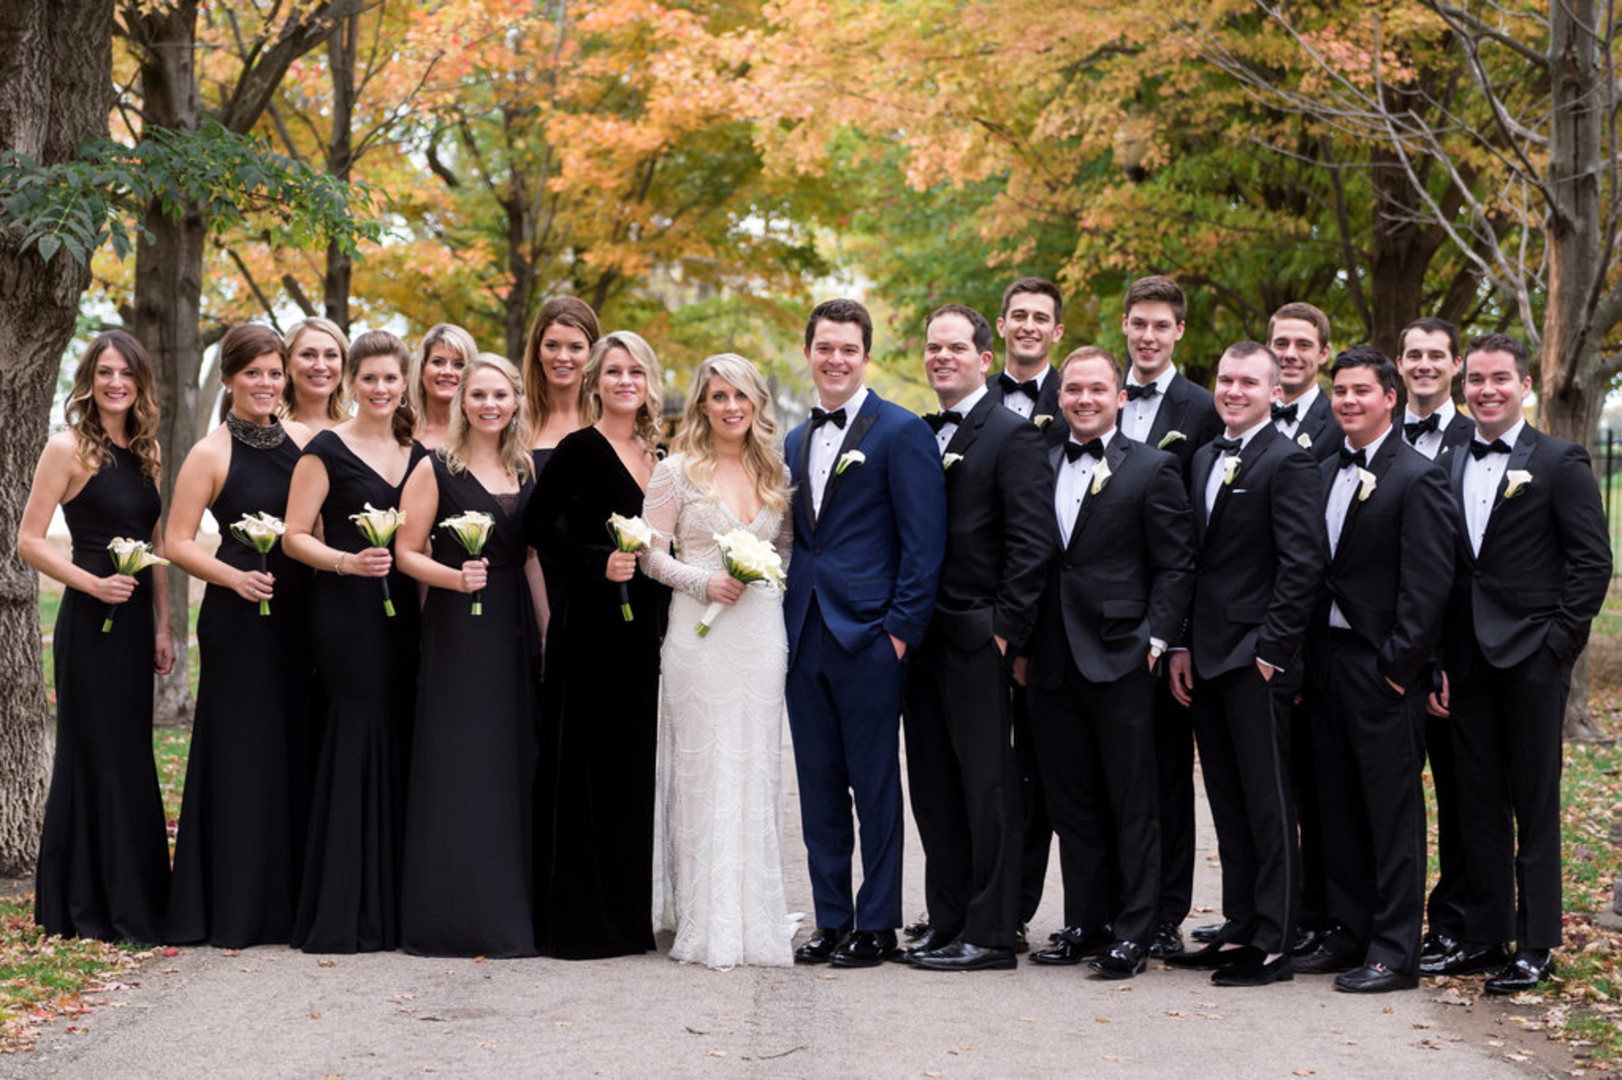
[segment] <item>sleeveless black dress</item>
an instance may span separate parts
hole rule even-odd
[[[259,605],[220,585],[208,584],[196,624],[201,673],[177,841],[169,917],[169,940],[238,948],[290,940],[303,853],[309,786],[307,727],[311,665],[308,634],[311,569],[286,556],[279,541],[267,556],[267,568],[275,578],[269,616],[260,615]],[[210,509],[222,532],[217,558],[236,569],[259,570],[260,554],[233,536],[230,526],[248,513],[284,517],[291,475],[301,451],[290,438],[266,450],[232,439],[227,477]]]
[[[310,630],[317,677],[327,704],[323,738],[313,785],[304,869],[291,943],[304,951],[326,953],[390,950],[399,946],[399,865],[411,723],[416,697],[419,618],[416,584],[394,568],[387,578],[396,616],[386,617],[381,579],[318,571],[312,584]],[[320,512],[326,544],[343,552],[358,552],[370,546],[350,517],[369,503],[379,510],[398,506],[402,485],[392,485],[350,450],[338,435],[326,430],[313,437],[303,453],[318,456],[326,468],[330,489]],[[413,443],[409,464],[412,468],[427,451]]]
[[[141,571],[133,596],[114,611],[111,628],[103,634],[108,605],[71,587],[64,591],[53,638],[57,708],[56,749],[37,868],[35,917],[39,925],[52,934],[152,943],[162,941],[169,880],[167,833],[153,754],[152,711],[155,624],[152,606],[152,571]],[[155,483],[142,475],[135,453],[113,446],[111,464],[97,472],[63,508],[75,565],[101,577],[114,571],[107,543],[115,537],[150,540],[162,506]]]
[[[510,495],[491,495],[469,471],[454,475],[439,454],[431,457],[439,492],[435,523],[467,511],[488,511],[497,522],[482,555],[490,561],[480,616],[472,615],[472,595],[430,587],[423,608],[421,664],[402,873],[401,924],[404,950],[421,955],[513,957],[535,954],[531,904],[531,791],[539,701],[530,660],[536,636],[534,613],[523,569],[527,551],[519,523],[533,483]],[[430,536],[434,560],[457,568],[470,557],[447,530],[436,528]]]

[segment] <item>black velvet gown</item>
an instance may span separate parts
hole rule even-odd
[[[431,459],[440,492],[430,547],[435,560],[457,568],[471,557],[439,522],[467,511],[490,512],[496,523],[482,554],[489,561],[487,586],[481,591],[482,614],[472,615],[472,595],[430,587],[423,607],[421,665],[402,867],[401,929],[404,950],[421,955],[511,957],[533,955],[531,799],[539,705],[531,661],[537,635],[524,567],[528,550],[521,535],[521,515],[534,487],[527,481],[517,493],[492,496],[469,471],[454,475],[437,453]]]
[[[399,867],[412,717],[415,709],[419,635],[417,584],[394,568],[387,579],[396,615],[385,616],[382,579],[317,571],[312,587],[310,631],[316,670],[328,708],[313,787],[303,875],[291,944],[310,952],[331,953],[389,950],[399,947]],[[346,446],[338,435],[326,430],[313,437],[304,452],[324,461],[330,488],[321,512],[325,543],[340,551],[359,552],[371,545],[350,518],[368,503],[378,509],[397,508],[403,484],[391,485]],[[414,443],[410,459],[411,468],[427,452]]]
[[[39,925],[52,934],[151,943],[162,941],[169,880],[167,834],[152,747],[152,711],[155,623],[152,605],[152,571],[137,574],[138,584],[130,599],[113,610],[110,630],[102,632],[110,608],[92,596],[68,587],[64,592],[53,637],[54,672],[57,697],[56,749],[37,867],[35,917]],[[99,577],[114,572],[107,543],[116,536],[149,541],[161,510],[156,484],[142,475],[135,453],[113,446],[111,463],[96,473],[62,509],[71,536],[73,563]]]
[[[310,781],[307,742],[311,658],[308,633],[311,569],[285,555],[279,540],[265,559],[274,584],[269,616],[260,614],[258,604],[221,585],[207,585],[196,628],[201,672],[176,850],[169,916],[169,940],[232,948],[288,942],[291,934],[303,855]],[[227,477],[210,509],[222,532],[217,558],[237,569],[259,570],[260,555],[233,535],[230,526],[247,514],[265,513],[284,518],[290,479],[301,450],[290,438],[264,450],[233,439]]]
[[[628,586],[634,621],[623,621],[617,586],[602,576],[612,548],[606,526],[611,512],[633,517],[641,512],[643,492],[606,439],[593,427],[566,436],[548,461],[524,518],[524,537],[559,565],[558,599],[548,629],[540,761],[536,781],[535,907],[537,948],[544,955],[577,960],[639,953],[653,949],[651,904],[659,648],[669,591],[638,572]]]

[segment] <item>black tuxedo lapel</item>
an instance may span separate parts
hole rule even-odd
[[[1492,507],[1482,537],[1481,548],[1484,552],[1493,534],[1500,515],[1500,511],[1506,499],[1506,493],[1509,481],[1509,473],[1514,470],[1524,470],[1535,448],[1537,433],[1529,424],[1524,426],[1509,456],[1504,472],[1497,486]]]
[[[809,475],[809,448],[814,435],[812,427],[807,421],[801,440],[797,455],[795,468],[803,489],[801,497],[795,500],[803,514],[802,519],[796,523],[798,528],[802,530],[808,535],[815,530],[816,516],[811,495],[811,479]]]
[[[1206,512],[1205,499],[1210,473],[1220,456],[1213,451],[1207,453],[1205,447],[1198,450],[1192,467],[1193,481],[1189,494],[1196,527],[1195,535],[1196,547],[1202,546],[1209,526],[1209,520]]]
[[[1222,482],[1212,509],[1208,530],[1214,530],[1235,486],[1241,485],[1249,469],[1265,454],[1274,438],[1284,438],[1270,422],[1260,427],[1238,454],[1238,464],[1230,482]],[[1203,499],[1203,488],[1199,497]]]
[[[1463,480],[1466,463],[1469,459],[1467,442],[1462,445],[1459,453],[1454,454],[1450,466],[1450,483],[1454,500],[1455,519],[1459,537],[1463,541],[1457,547],[1472,564],[1477,560],[1469,541],[1469,525],[1465,510]]]
[[[1375,455],[1367,464],[1366,470],[1375,476],[1377,490],[1379,482],[1384,479],[1396,456],[1397,442],[1401,441],[1401,432],[1393,425]],[[1358,490],[1353,493],[1336,545],[1335,554],[1330,564],[1332,568],[1338,567],[1343,558],[1353,531],[1358,512],[1362,504],[1360,480]]]
[[[1117,472],[1128,451],[1128,441],[1117,431],[1106,449],[1104,458],[1095,469],[1087,491],[1084,495],[1071,532],[1070,548],[1075,548],[1095,506],[1102,499],[1103,491],[1094,492],[1093,488],[1098,482],[1098,469],[1107,464],[1109,471],[1105,482]]]
[[[988,391],[957,427],[942,454],[966,454],[968,448],[977,439],[981,429],[985,423],[991,409],[1004,407],[1000,401],[995,401]]]
[[[1178,371],[1168,384],[1147,436],[1143,441],[1148,446],[1158,448],[1162,439],[1171,431],[1174,418],[1180,418],[1187,396],[1184,377]],[[1191,433],[1184,431],[1184,435],[1191,438]]]
[[[846,454],[858,448],[867,431],[877,422],[879,410],[877,396],[870,388],[861,413],[851,419],[844,438],[836,454],[836,458],[823,494],[822,509],[824,513],[843,477],[839,464]],[[817,523],[813,520],[813,529]]]

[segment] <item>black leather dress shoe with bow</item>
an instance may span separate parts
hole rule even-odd
[[[1162,924],[1156,928],[1148,946],[1148,955],[1157,958],[1163,958],[1179,954],[1185,951],[1185,944],[1178,924],[1168,922]]]
[[[892,959],[909,964],[922,954],[943,948],[952,942],[956,936],[930,926],[914,939],[910,946],[898,950]]]
[[[1017,967],[1017,959],[1012,947],[983,947],[959,940],[934,951],[917,957],[913,963],[915,967],[926,970],[946,971],[1010,970]]]
[[[1252,959],[1242,963],[1223,967],[1213,972],[1211,981],[1214,985],[1229,987],[1256,987],[1293,979],[1294,970],[1292,958],[1286,953],[1271,961],[1260,960],[1256,950],[1251,949]]]
[[[1034,963],[1047,965],[1066,966],[1078,964],[1082,961],[1102,954],[1114,942],[1113,934],[1108,927],[1091,929],[1079,927],[1067,927],[1059,932],[1059,938],[1049,948],[1031,953],[1029,959]]]
[[[1552,974],[1552,956],[1548,950],[1522,950],[1517,952],[1512,960],[1500,971],[1484,983],[1484,991],[1489,994],[1506,995],[1534,989]]]
[[[1363,965],[1347,971],[1337,976],[1333,983],[1336,989],[1345,992],[1371,994],[1413,989],[1418,986],[1418,975],[1411,972],[1397,972],[1377,962]],[[1295,969],[1301,970],[1298,961]]]
[[[1252,946],[1237,946],[1225,949],[1221,943],[1211,943],[1199,950],[1166,957],[1165,962],[1172,967],[1201,970],[1217,970],[1249,962],[1259,963],[1264,955]]]
[[[1130,978],[1145,971],[1147,951],[1143,946],[1133,942],[1122,940],[1114,943],[1103,955],[1091,960],[1089,965],[1094,972],[1107,979],[1123,979]]]
[[[844,937],[842,932],[834,928],[818,927],[813,932],[810,938],[795,950],[795,961],[809,963],[824,963],[830,961]]]
[[[863,968],[879,966],[898,951],[895,930],[871,931],[855,930],[834,952],[830,962],[834,967],[851,968]]]
[[[1484,947],[1465,944],[1460,944],[1451,952],[1440,958],[1427,961],[1421,959],[1420,972],[1424,975],[1441,975],[1456,976],[1480,974],[1497,970],[1503,967],[1514,958],[1508,944],[1500,943]]]

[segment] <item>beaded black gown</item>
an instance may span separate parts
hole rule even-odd
[[[285,555],[279,540],[264,560],[275,581],[268,615],[227,587],[207,585],[196,626],[200,668],[194,724],[177,839],[169,918],[169,940],[235,948],[289,941],[302,863],[310,783],[307,740],[311,659],[308,634],[311,569]],[[210,509],[222,533],[217,558],[236,569],[259,570],[260,554],[232,534],[230,525],[251,513],[284,517],[292,472],[301,451],[285,434],[278,445],[260,449],[233,438],[227,476]]]
[[[92,596],[71,588],[64,590],[52,641],[57,702],[56,746],[37,867],[35,916],[39,925],[52,934],[151,943],[162,941],[169,882],[169,861],[165,818],[153,756],[152,731],[155,631],[151,569],[137,575],[138,584],[130,599],[113,610]],[[114,571],[107,542],[118,537],[150,541],[161,509],[156,484],[142,475],[136,454],[113,445],[111,463],[96,473],[62,509],[71,537],[73,563],[99,577]]]
[[[308,952],[335,953],[388,950],[399,947],[399,871],[412,717],[415,709],[419,634],[417,588],[396,566],[385,579],[318,571],[312,583],[310,629],[316,672],[327,706],[323,737],[314,777],[303,873],[291,944]],[[342,552],[360,552],[370,545],[350,518],[368,503],[378,509],[398,507],[403,484],[391,485],[330,430],[315,434],[303,452],[323,460],[330,487],[320,513],[326,544]],[[396,615],[386,616],[382,581],[387,580]],[[427,452],[413,443],[410,467]]]
[[[402,869],[401,927],[404,950],[421,955],[511,957],[533,955],[531,799],[539,702],[531,661],[536,639],[535,616],[523,568],[528,550],[521,534],[522,511],[534,487],[527,481],[517,493],[491,495],[471,472],[453,473],[438,453],[431,457],[439,492],[435,523],[470,510],[490,513],[496,521],[482,554],[488,561],[488,583],[479,595],[482,613],[472,614],[472,595],[429,587],[423,609],[421,663]],[[430,536],[434,560],[455,568],[471,558],[450,533],[436,526]]]

